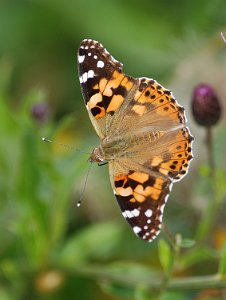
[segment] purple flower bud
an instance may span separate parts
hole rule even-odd
[[[216,124],[220,118],[221,114],[221,107],[217,96],[214,90],[210,85],[206,84],[200,84],[194,88],[192,100],[192,111],[195,121],[200,125],[208,127]]]
[[[37,121],[41,123],[45,122],[48,119],[49,115],[49,107],[48,103],[44,102],[39,102],[41,103],[34,104],[31,110],[31,114],[33,118]]]

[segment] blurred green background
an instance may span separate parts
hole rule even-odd
[[[139,0],[109,1],[95,0],[79,1],[26,0],[1,0],[0,7],[0,300],[29,299],[133,299],[137,300],[158,299],[225,299],[226,277],[226,215],[225,204],[226,182],[225,172],[226,166],[225,156],[226,142],[224,112],[220,123],[214,129],[214,156],[216,168],[214,177],[210,176],[205,143],[205,130],[194,123],[190,111],[193,87],[201,82],[210,83],[215,88],[223,108],[225,104],[226,84],[226,44],[221,37],[220,32],[226,33],[226,4],[224,0],[158,1]],[[154,78],[166,87],[172,90],[179,103],[185,106],[189,126],[195,138],[194,156],[189,173],[183,181],[175,185],[165,210],[164,222],[171,233],[162,233],[154,242],[147,244],[135,236],[121,215],[110,186],[107,166],[100,167],[93,165],[84,191],[82,206],[78,209],[76,204],[83,190],[88,167],[88,155],[55,144],[43,143],[40,138],[44,136],[89,153],[99,142],[89,120],[83,101],[78,80],[76,54],[80,41],[85,38],[91,38],[100,41],[116,59],[124,63],[124,72],[136,77],[144,76]]]

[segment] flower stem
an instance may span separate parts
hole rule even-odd
[[[170,244],[175,251],[175,246],[176,242],[174,237],[172,233],[171,233],[169,229],[165,223],[163,223],[162,226],[162,231],[165,235]]]
[[[129,273],[125,277],[125,273],[119,270],[117,271],[114,266],[102,266],[84,265],[75,267],[71,272],[85,276],[101,280],[108,280],[129,286],[135,286],[141,282],[145,285],[154,290],[159,290],[162,286],[162,278],[150,276],[140,276],[138,281],[137,276],[134,276]],[[210,288],[226,288],[226,279],[221,277],[217,275],[209,275],[207,276],[198,276],[183,278],[172,278],[168,284],[167,290],[183,290],[187,289],[192,290],[196,290]]]
[[[213,148],[213,141],[212,128],[209,126],[206,131],[206,140],[208,156],[208,160],[210,172],[210,179],[212,180],[214,179],[215,167],[214,159]]]

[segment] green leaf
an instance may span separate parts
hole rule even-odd
[[[114,283],[106,282],[107,281],[102,281],[100,284],[101,289],[107,294],[114,296],[118,298],[119,297],[125,299],[129,299],[129,300],[134,298],[134,289],[133,287],[129,287],[122,285]]]
[[[123,284],[128,286],[137,287],[150,287],[154,290],[158,289],[162,281],[162,274],[156,271],[152,268],[136,263],[132,262],[128,262],[122,261],[124,262],[117,262],[109,264],[86,264],[74,265],[73,271],[79,274],[85,275],[95,279],[96,280],[103,280]]]
[[[199,264],[203,263],[204,265],[206,261],[209,261],[214,258],[214,253],[207,247],[203,246],[195,249],[195,251],[189,251],[185,253],[184,254],[181,258],[180,262],[183,267],[185,269],[190,267],[198,263]]]
[[[159,259],[162,267],[166,275],[168,275],[170,272],[172,267],[173,261],[173,255],[172,250],[170,246],[165,240],[161,239],[160,238],[158,245]]]
[[[10,296],[10,291],[5,289],[2,287],[0,287],[0,299],[3,300],[11,300],[15,299],[11,294]]]
[[[64,246],[61,253],[59,258],[61,262],[64,265],[70,266],[75,264],[76,262],[80,262],[88,259],[92,257],[97,257],[100,259],[104,259],[113,253],[115,248],[122,236],[121,231],[121,225],[111,222],[101,223],[97,223],[82,230],[77,234],[72,237]]]
[[[180,244],[180,248],[190,248],[194,246],[196,242],[197,241],[190,239],[182,239]]]
[[[222,248],[222,253],[219,265],[219,271],[218,271],[221,276],[225,276],[226,274],[226,244],[225,242],[223,249]]]
[[[149,287],[148,289],[148,286],[144,285],[138,285],[135,291],[135,295],[134,296],[135,300],[154,300],[158,298],[155,292],[151,291]]]
[[[171,299],[176,300],[189,300],[191,299],[191,295],[189,293],[187,296],[185,292],[181,292],[179,291],[177,292],[164,292],[161,296],[161,300],[173,300]]]

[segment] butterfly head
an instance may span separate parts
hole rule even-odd
[[[105,159],[104,160],[104,155],[103,150],[101,146],[94,148],[92,152],[91,153],[89,160],[91,162],[102,163]]]

